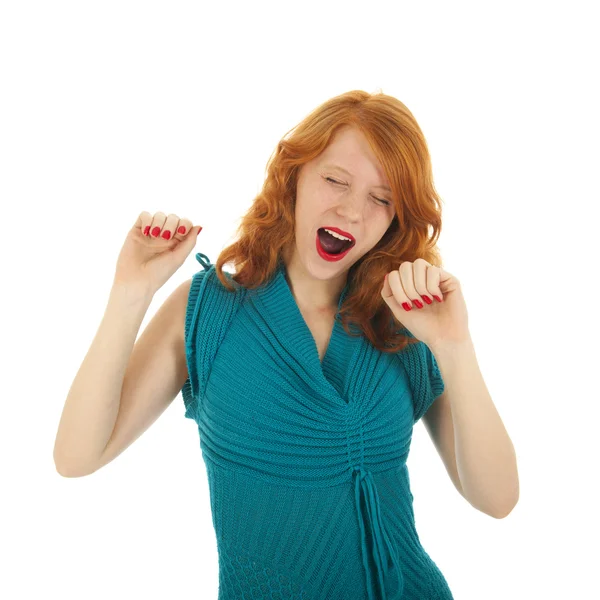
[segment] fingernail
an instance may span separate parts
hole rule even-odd
[[[170,231],[166,230],[165,230],[162,235],[163,238],[169,240],[171,236]]]
[[[158,236],[160,232],[160,228],[156,226],[152,231],[152,236],[156,237]]]
[[[420,295],[427,304],[431,304],[432,302],[432,301],[429,297],[425,295]]]
[[[180,226],[177,231],[181,234],[185,234],[186,230],[187,229],[183,226]]]
[[[442,300],[436,295],[432,296],[439,302],[442,302]]]
[[[146,226],[146,228],[144,230],[143,234],[146,236],[148,236],[148,233],[150,229],[150,226]]]
[[[412,301],[417,307],[417,308],[421,309],[423,307],[423,303],[416,299]]]
[[[402,307],[407,311],[408,311],[412,310],[412,306],[409,303],[405,302],[403,304],[402,302]]]
[[[197,233],[197,236],[199,234],[202,229],[202,227],[200,227]]]

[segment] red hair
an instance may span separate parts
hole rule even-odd
[[[442,266],[436,243],[441,231],[441,200],[434,188],[430,156],[424,135],[412,114],[404,104],[394,97],[382,93],[370,94],[361,90],[354,90],[332,98],[315,109],[282,139],[267,164],[265,183],[238,227],[238,240],[221,251],[215,264],[216,275],[229,292],[235,290],[223,273],[223,264],[234,263],[237,272],[230,278],[247,289],[259,287],[271,278],[280,259],[295,243],[295,195],[298,172],[301,166],[319,155],[326,147],[339,128],[350,125],[357,128],[365,135],[374,154],[381,164],[389,182],[396,216],[380,241],[349,268],[347,279],[348,291],[339,312],[344,328],[350,336],[349,324],[354,324],[373,346],[384,352],[398,352],[408,344],[419,342],[409,333],[404,335],[398,328],[398,322],[381,296],[385,274],[399,267],[402,262],[422,258],[436,266]]]

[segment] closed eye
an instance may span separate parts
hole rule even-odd
[[[381,199],[373,196],[376,200],[382,203],[383,205],[388,206],[392,203],[384,199]],[[325,177],[326,180],[339,185],[345,185],[344,183],[336,181],[330,177]]]

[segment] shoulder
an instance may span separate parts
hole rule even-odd
[[[246,294],[247,290],[232,280],[232,276],[224,271],[224,276],[233,286],[233,290],[228,289],[220,280],[215,269],[199,270],[190,278],[184,281],[173,291],[174,305],[177,312],[178,321],[188,326],[193,318],[203,320],[215,312],[231,310],[233,304],[239,304]]]
[[[178,285],[171,295],[172,301],[173,319],[177,324],[179,332],[184,342],[192,328],[198,328],[202,322],[205,326],[207,318],[210,322],[216,313],[223,315],[233,311],[234,305],[237,305],[243,296],[244,288],[234,289],[235,294],[228,290],[222,283],[214,269],[200,270],[191,277]],[[227,279],[231,280],[231,276],[226,274]]]

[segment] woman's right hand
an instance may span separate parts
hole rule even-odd
[[[144,295],[153,295],[175,272],[183,263],[195,245],[201,226],[193,226],[190,220],[180,218],[174,214],[166,215],[162,212],[150,213],[143,210],[129,232],[118,257],[113,285]],[[181,227],[185,228],[185,232],[178,231]],[[169,235],[168,240],[162,234]]]

